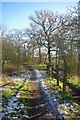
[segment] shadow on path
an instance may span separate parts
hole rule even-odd
[[[39,88],[38,83],[35,79],[35,81],[31,81],[30,84],[30,99],[28,99],[28,102],[29,106],[28,111],[29,119],[32,120],[54,120],[51,114],[47,108],[48,108],[48,106],[47,102],[45,102],[39,91]]]
[[[39,98],[30,99],[29,102],[30,108],[28,108],[28,114],[30,119],[33,120],[39,120],[48,119],[49,120],[49,119],[50,114],[49,116],[49,111],[47,111],[46,106],[47,108],[47,103],[45,103],[43,99],[41,97]],[[51,120],[53,118],[51,117],[50,117]]]
[[[26,101],[28,101],[29,107],[27,108],[28,112],[29,119],[32,120],[55,120],[52,115],[48,108],[48,104],[43,98],[40,93],[39,89],[38,80],[37,82],[36,72],[34,68],[31,67],[33,66],[31,66],[27,64],[26,66],[25,64],[25,68],[29,70],[31,72],[30,85],[30,98]]]

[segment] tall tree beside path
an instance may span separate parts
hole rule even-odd
[[[41,49],[43,45],[42,36],[42,32],[38,27],[38,26],[33,25],[35,24],[30,24],[30,28],[28,28],[25,32],[25,33],[30,40],[32,45],[32,59],[34,56],[34,52],[37,48],[38,50],[38,54],[39,60],[38,58],[38,62],[40,65],[42,61],[41,57],[42,53],[41,54]]]
[[[80,77],[80,2],[79,0],[78,7],[78,35],[79,33],[78,42],[78,81],[80,84],[80,79],[79,81]]]
[[[42,36],[43,43],[44,41],[44,45],[47,49],[48,53],[48,61],[50,66],[51,62],[51,50],[53,46],[54,48],[53,40],[54,42],[54,37],[53,37],[56,32],[57,32],[57,30],[60,26],[60,22],[57,18],[51,11],[47,10],[42,10],[44,11],[36,11],[35,14],[29,17],[31,23],[37,25],[38,26],[38,30],[39,28],[41,32],[42,31],[41,35],[42,33],[41,37]]]

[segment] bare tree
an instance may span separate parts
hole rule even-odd
[[[77,61],[78,61],[77,65],[77,69],[78,79],[79,77],[78,81],[80,82],[79,80],[80,78],[80,2],[79,0],[77,7],[73,7],[73,9],[68,11],[70,11],[69,15],[70,13],[70,17],[69,24],[68,24],[71,32],[70,32],[72,35],[73,40],[73,44],[71,45],[75,44],[77,52]],[[74,49],[74,48],[73,47],[73,49]]]
[[[79,34],[78,41],[78,48],[77,46],[78,50],[78,79],[80,79],[80,2],[79,0],[78,7],[78,36]],[[78,80],[79,82],[80,84],[80,80]]]
[[[47,48],[48,52],[48,61],[50,66],[51,60],[51,48],[53,47],[52,43],[53,45],[54,37],[53,38],[54,34],[58,31],[57,30],[60,26],[60,22],[57,18],[51,11],[47,10],[42,10],[44,11],[36,11],[34,16],[31,16],[29,17],[32,24],[38,25],[37,29],[38,28],[41,30],[39,31],[43,31],[41,33],[42,39],[44,43],[44,46]]]
[[[30,28],[27,29],[26,33],[31,42],[33,50],[32,48],[32,50],[34,54],[34,50],[38,49],[39,53],[38,51],[39,55],[38,53],[39,57],[39,65],[41,62],[41,49],[43,44],[42,43],[42,36],[41,32],[42,32],[38,27],[38,26],[33,25],[35,24],[30,24]],[[34,55],[33,56],[34,58]]]

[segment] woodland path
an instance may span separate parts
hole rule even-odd
[[[48,103],[44,100],[43,96],[42,96],[40,91],[38,82],[35,69],[28,65],[27,65],[24,67],[30,71],[32,75],[31,74],[30,85],[30,99],[27,100],[29,101],[27,101],[30,107],[28,110],[29,119],[34,120],[55,120],[50,111],[49,109],[48,111]]]
[[[30,99],[27,101],[30,107],[28,110],[29,119],[34,120],[64,120],[63,116],[58,112],[56,103],[54,100],[54,104],[52,104],[53,102],[51,100],[50,96],[47,92],[42,84],[42,78],[38,70],[34,68],[30,67],[32,66],[27,65],[24,67],[30,71],[32,75],[30,81]]]

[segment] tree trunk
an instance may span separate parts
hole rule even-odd
[[[80,83],[80,51],[79,49],[78,56],[78,83]]]
[[[32,58],[34,61],[34,49],[35,49],[33,45],[32,50]]]
[[[20,59],[20,49],[21,48],[17,47],[17,71],[19,71]]]
[[[41,64],[41,47],[39,45],[39,64]]]
[[[56,68],[57,80],[57,86],[59,86],[59,82],[58,73],[59,75],[58,66],[59,68],[58,63],[58,51],[56,49]]]
[[[49,77],[50,75],[50,68],[51,62],[51,58],[50,51],[51,53],[50,48],[50,43],[48,41],[48,61],[47,68]]]
[[[63,92],[66,92],[66,88],[67,76],[67,67],[66,62],[64,57],[63,56],[64,60],[64,73],[63,86]]]
[[[78,47],[77,45],[78,53],[78,83],[80,83],[80,38],[78,36]],[[80,2],[79,0],[78,7],[78,23],[79,21],[78,29],[78,33],[80,36],[80,25],[79,27],[80,23]]]
[[[49,65],[51,63],[51,59],[50,52],[50,47],[48,47],[48,57]]]

